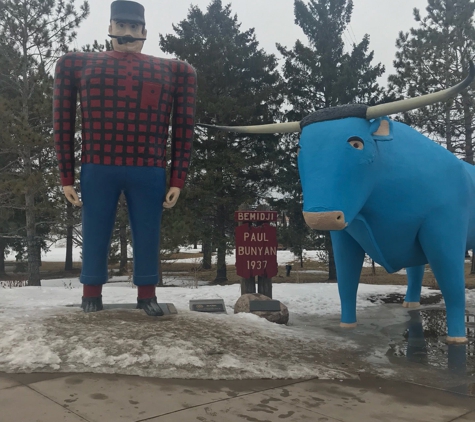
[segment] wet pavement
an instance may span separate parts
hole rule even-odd
[[[409,383],[384,379],[371,376],[362,376],[354,380],[321,380],[315,379],[303,381],[273,380],[218,381],[200,380],[168,380],[130,376],[87,374],[0,374],[0,421],[5,422],[174,422],[275,422],[279,421],[300,422],[332,422],[336,421],[353,422],[462,422],[475,421],[475,400],[471,397]]]
[[[344,361],[338,362],[340,370],[345,368],[351,373],[371,373],[394,380],[407,381],[439,389],[475,396],[475,309],[467,308],[466,320],[468,344],[460,345],[449,345],[445,343],[446,333],[445,308],[439,304],[424,305],[416,309],[405,309],[398,303],[389,303],[377,308],[371,308],[358,313],[358,325],[356,329],[346,330],[338,327],[338,318],[297,317],[291,322],[305,331],[309,329],[322,330],[334,341],[338,339],[351,348]]]

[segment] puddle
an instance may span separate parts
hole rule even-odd
[[[398,304],[402,304],[405,298],[405,294],[395,293],[387,294],[371,295],[366,299],[373,303]],[[441,302],[443,298],[442,294],[438,293],[431,294],[422,295],[420,299],[420,305],[430,305],[437,304]]]
[[[386,354],[409,361],[448,370],[455,375],[475,377],[475,314],[466,314],[466,332],[469,343],[462,345],[449,345],[445,343],[447,330],[446,323],[446,312],[442,309],[427,309],[425,310],[412,310],[408,312],[410,319],[402,330],[400,338],[394,337]],[[475,395],[475,383],[473,386]]]

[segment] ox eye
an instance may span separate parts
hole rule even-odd
[[[359,150],[363,150],[364,148],[364,142],[361,138],[355,137],[353,137],[349,139],[348,142],[352,147]]]

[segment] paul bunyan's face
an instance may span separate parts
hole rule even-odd
[[[113,20],[109,27],[109,34],[115,36],[123,37],[124,36],[130,36],[136,38],[146,38],[147,32],[142,24],[130,22],[115,21]],[[144,41],[137,41],[121,44],[119,44],[117,38],[112,38],[112,44],[114,51],[126,53],[139,53],[143,50]]]

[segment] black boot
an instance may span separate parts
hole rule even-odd
[[[146,313],[147,315],[152,316],[162,316],[165,314],[164,313],[160,307],[157,302],[157,297],[152,297],[154,298],[141,299],[137,298],[137,308],[135,309],[143,309]]]
[[[100,311],[103,310],[102,296],[98,296],[100,297],[82,297],[82,302],[81,307],[85,313],[94,312]]]

